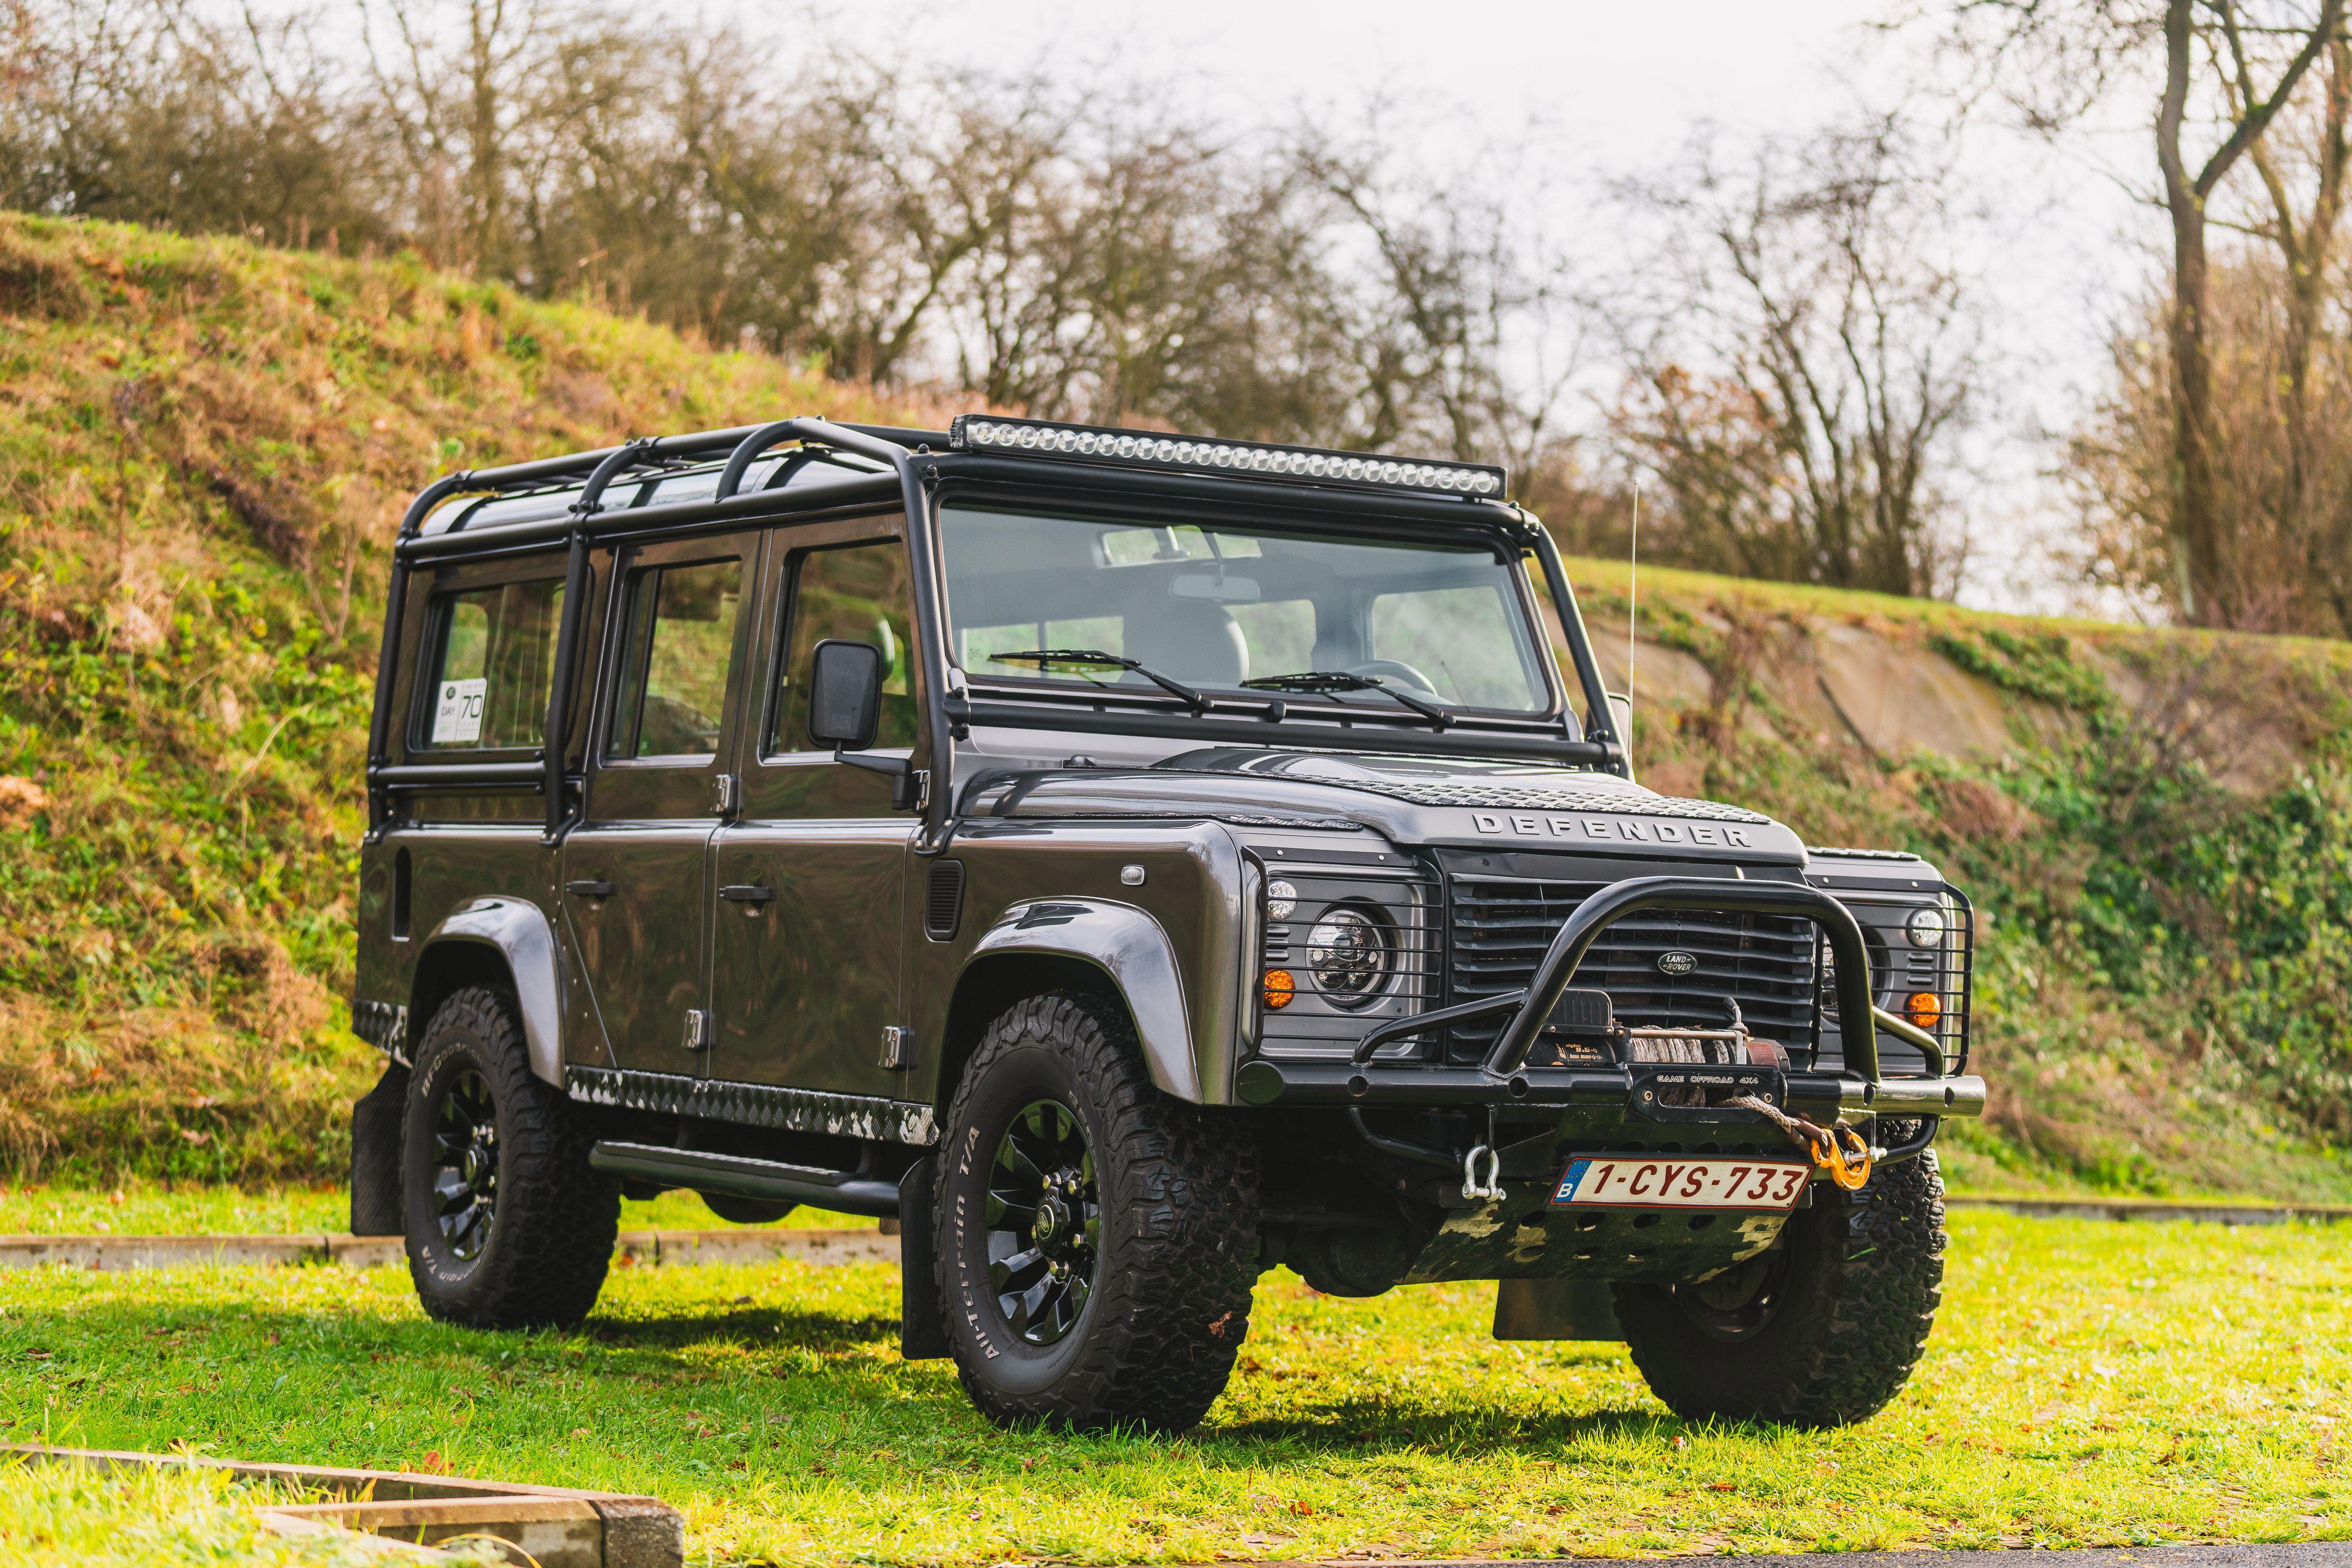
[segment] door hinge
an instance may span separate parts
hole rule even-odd
[[[723,816],[734,815],[739,804],[739,779],[737,775],[723,773],[711,775],[712,808],[715,814]]]
[[[685,1048],[691,1051],[699,1051],[709,1048],[711,1043],[709,1013],[700,1009],[689,1009],[685,1013],[682,1043]]]
[[[882,1037],[879,1065],[889,1069],[904,1069],[915,1066],[912,1030],[898,1026],[885,1026],[882,1030]]]
[[[910,768],[892,779],[892,805],[894,809],[901,811],[921,811],[929,803],[929,771]]]

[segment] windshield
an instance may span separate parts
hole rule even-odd
[[[1340,700],[1365,707],[1381,705],[1374,682],[1454,708],[1525,714],[1547,712],[1551,701],[1512,570],[1484,545],[1401,542],[1218,525],[1149,526],[949,505],[940,516],[953,658],[969,675],[998,682],[1093,680],[1152,692],[1149,679],[1133,670],[1000,660],[1000,655],[1078,649],[1131,659],[1181,685],[1221,691],[1312,672],[1365,677],[1361,690],[1338,687]]]

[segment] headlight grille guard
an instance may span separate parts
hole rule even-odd
[[[1328,1103],[1364,1105],[1623,1104],[1631,1081],[1630,1069],[1522,1069],[1527,1056],[1589,949],[1612,922],[1645,910],[1738,910],[1800,917],[1815,922],[1835,956],[1841,1015],[1861,1025],[1843,1029],[1844,1064],[1842,1073],[1789,1075],[1790,1093],[1810,1101],[1826,1094],[1830,1105],[1900,1115],[1982,1115],[1986,1087],[1979,1078],[1954,1076],[1937,1037],[1873,1005],[1871,964],[1861,928],[1851,911],[1831,894],[1801,884],[1654,876],[1613,884],[1583,901],[1554,935],[1527,989],[1389,1022],[1363,1035],[1347,1064],[1247,1063],[1236,1082],[1244,1104]],[[1473,1069],[1372,1061],[1381,1046],[1462,1021],[1507,1012],[1510,1016],[1484,1061]],[[1877,1054],[1881,1030],[1922,1049],[1934,1077],[1885,1079]]]

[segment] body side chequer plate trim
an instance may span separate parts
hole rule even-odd
[[[938,1141],[935,1112],[929,1104],[683,1076],[572,1065],[566,1069],[566,1088],[572,1099],[590,1104],[715,1120],[773,1129],[929,1146]]]
[[[369,1000],[356,996],[351,999],[352,1032],[400,1066],[408,1066],[408,1006]]]

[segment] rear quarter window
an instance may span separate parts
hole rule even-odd
[[[561,576],[440,595],[434,599],[433,638],[418,718],[420,746],[430,751],[511,749],[536,746],[542,742],[563,589]]]

